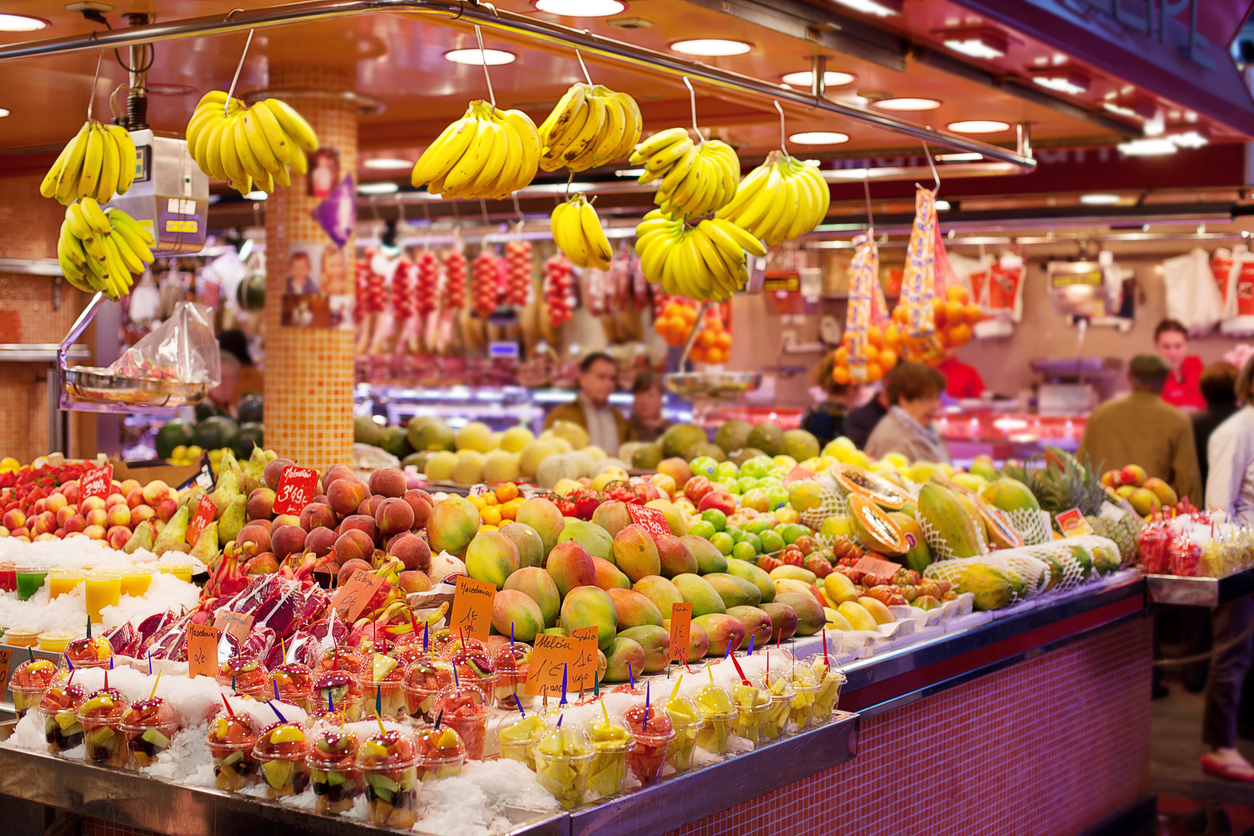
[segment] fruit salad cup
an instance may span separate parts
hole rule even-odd
[[[109,668],[113,655],[112,647],[107,639],[102,636],[76,638],[66,644],[65,655],[74,668]]]
[[[397,730],[390,730],[372,736],[362,743],[357,756],[357,765],[364,778],[371,822],[377,824],[410,829],[417,820],[418,759],[416,745],[407,733]]]
[[[153,697],[132,703],[121,725],[121,729],[126,738],[132,766],[144,768],[154,763],[159,755],[170,748],[172,736],[180,729],[179,715],[168,701],[160,697]]]
[[[763,728],[771,707],[771,695],[762,688],[752,683],[734,682],[731,687],[732,700],[736,709],[736,716],[732,723],[732,731],[737,735],[747,740],[756,747],[763,739]]]
[[[666,761],[668,749],[675,737],[675,732],[668,716],[657,707],[641,704],[630,708],[623,714],[623,721],[635,740],[635,745],[628,758],[628,766],[632,774],[644,785],[659,778]]]
[[[448,727],[426,727],[418,731],[415,736],[418,761],[418,777],[423,782],[460,775],[467,756],[465,746],[457,732]]]
[[[369,677],[369,664],[366,658],[357,649],[346,646],[336,645],[320,658],[314,670],[315,679],[318,675],[328,672],[339,671],[347,671],[357,678]]]
[[[130,707],[121,693],[115,689],[102,689],[93,693],[83,701],[78,710],[77,718],[83,729],[87,760],[94,764],[123,768],[128,764],[129,758],[125,737],[121,730],[121,724]]]
[[[698,690],[694,698],[697,713],[703,724],[697,731],[696,745],[713,754],[726,754],[733,724],[739,712],[726,689],[712,683]]]
[[[273,692],[268,690],[268,672],[264,664],[255,659],[247,659],[235,656],[220,666],[217,676],[217,682],[224,687],[232,687],[236,694],[264,702],[273,697]]]
[[[701,716],[693,702],[686,697],[676,696],[667,700],[663,708],[672,725],[674,735],[667,751],[666,761],[678,772],[690,768],[692,753],[696,745],[698,735],[704,724]]]
[[[482,760],[488,721],[491,711],[486,693],[476,687],[463,684],[460,688],[453,686],[445,688],[435,699],[433,710],[441,725],[450,727],[462,738],[469,760]]]
[[[783,735],[790,717],[791,709],[796,693],[789,674],[785,671],[772,671],[769,677],[764,676],[757,680],[756,685],[764,690],[769,697],[769,705],[762,724],[762,741],[774,740]]]
[[[387,655],[396,660],[402,669],[406,668],[410,664],[427,653],[423,649],[420,635],[416,641],[411,638],[405,638],[400,641],[389,650]],[[414,634],[406,634],[411,637]]]
[[[24,717],[28,710],[35,708],[41,703],[44,693],[53,682],[57,674],[57,666],[47,659],[33,659],[22,663],[14,670],[8,684],[12,693],[15,710],[18,718]]]
[[[387,655],[377,653],[372,656],[371,675],[362,683],[365,694],[365,711],[372,716],[377,713],[375,706],[379,706],[384,718],[395,719],[406,716],[406,707],[405,695],[401,687],[404,676],[404,670],[395,659]]]
[[[307,711],[314,708],[311,704],[313,677],[311,670],[306,666],[297,662],[287,662],[270,671],[265,689],[267,697],[277,694],[279,701],[297,706]]]
[[[456,646],[460,646],[460,639],[454,631],[448,628],[443,628],[434,632],[431,636],[430,647],[431,652],[443,658],[455,651]]]
[[[799,731],[814,725],[815,720],[815,707],[820,685],[817,677],[812,668],[800,663],[793,666],[791,670],[791,683],[794,693],[790,707],[788,720],[796,726]]]
[[[589,724],[589,743],[595,754],[589,769],[588,789],[602,796],[609,796],[620,792],[627,773],[628,755],[634,750],[634,738],[618,716],[599,716]]]
[[[815,722],[825,722],[831,719],[833,712],[837,707],[841,690],[846,680],[845,674],[836,667],[831,666],[830,658],[819,652],[808,657],[801,663],[813,671],[818,687],[815,697],[814,716]]]
[[[276,723],[264,729],[252,751],[266,785],[266,797],[272,800],[288,796],[299,795],[310,783],[309,769],[306,763],[308,744],[308,734],[306,729],[295,723]]]
[[[437,714],[432,710],[437,695],[447,687],[453,685],[453,665],[432,655],[426,655],[410,664],[403,677],[401,688],[405,696],[406,710],[411,718],[433,723]]]
[[[520,705],[525,709],[531,708],[534,703],[534,697],[525,694],[525,684],[529,672],[530,646],[524,644],[517,643],[503,646],[492,659],[494,669],[498,676],[493,691],[494,701],[497,708],[516,711]]]
[[[210,723],[206,738],[206,744],[213,759],[213,769],[216,786],[224,791],[237,791],[257,782],[258,766],[252,752],[260,735],[251,716],[243,714],[231,715],[221,711],[216,718]]]
[[[83,744],[84,740],[83,728],[77,717],[77,711],[86,696],[86,691],[82,686],[70,683],[53,683],[44,693],[38,709],[44,720],[45,738],[49,753],[57,754]]]
[[[596,756],[582,730],[573,726],[552,728],[541,737],[535,748],[534,754],[537,778],[540,784],[558,800],[562,807],[568,809],[579,804],[587,787],[592,759]]]
[[[306,758],[309,769],[318,812],[338,814],[352,809],[356,799],[363,791],[361,773],[356,760],[359,744],[357,735],[342,728],[326,728],[316,735]]]
[[[350,722],[360,720],[364,715],[364,699],[358,678],[348,671],[338,670],[315,675],[311,705],[324,706],[329,708],[333,705],[335,710],[341,711]]]
[[[475,640],[467,640],[467,644],[453,653],[449,661],[453,664],[457,676],[456,683],[463,687],[468,685],[478,688],[486,695],[493,695],[495,685],[499,679],[490,656],[482,643]]]
[[[534,746],[547,729],[542,717],[536,713],[529,713],[524,717],[515,711],[512,716],[506,717],[497,728],[497,732],[501,756],[525,764],[534,772],[536,767],[534,752]]]

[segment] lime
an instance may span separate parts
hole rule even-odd
[[[739,468],[732,462],[726,461],[718,464],[715,472],[718,479],[724,482],[737,478],[739,474]]]
[[[735,558],[752,562],[756,560],[757,554],[752,544],[746,541],[735,544],[731,554]]]
[[[741,543],[749,543],[757,554],[763,552],[761,540],[757,534],[750,533],[746,533]]]
[[[692,460],[690,464],[690,468],[693,475],[701,475],[711,479],[714,479],[719,464],[716,460],[708,456],[701,456]]]
[[[795,523],[782,525],[776,532],[781,536],[786,544],[792,544],[799,538],[809,532],[805,527]]]
[[[764,531],[768,530],[771,526],[764,520],[760,519],[753,519],[745,527],[746,531],[759,535]]]
[[[717,509],[706,509],[701,515],[702,520],[711,524],[717,532],[725,530],[727,522],[726,514],[722,511]]]
[[[689,534],[704,538],[708,540],[718,533],[713,525],[703,520],[699,520],[689,526]]]
[[[787,504],[789,499],[789,491],[781,485],[779,486],[772,486],[765,489],[765,493],[769,501],[771,510],[780,508]]]
[[[783,549],[785,544],[782,537],[775,531],[769,530],[761,533],[759,538],[761,543],[762,548],[765,553],[771,553],[779,551]]]
[[[711,543],[724,555],[732,554],[735,543],[731,535],[725,532],[718,532],[709,538]]]

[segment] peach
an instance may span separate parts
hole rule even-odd
[[[398,576],[397,583],[400,588],[408,594],[413,593],[429,591],[433,588],[430,578],[422,571],[414,570],[407,570],[402,572]]]
[[[301,527],[310,532],[320,528],[334,529],[337,524],[336,514],[330,506],[318,503],[311,503],[303,509],[300,518]]]
[[[419,570],[426,572],[431,567],[431,549],[423,538],[408,532],[404,532],[396,536],[388,543],[387,554],[399,558],[405,566],[406,570]]]
[[[152,507],[142,503],[131,510],[131,519],[133,523],[138,524],[153,518],[156,512]]]
[[[412,507],[402,498],[388,498],[383,501],[375,513],[375,521],[381,534],[386,537],[409,530],[414,526],[415,519]]]
[[[99,508],[88,511],[85,517],[88,527],[99,526],[107,526],[108,520],[108,512],[102,508]]]
[[[131,530],[125,526],[119,525],[110,527],[107,531],[106,540],[112,548],[120,551],[130,538],[132,534]]]
[[[334,529],[326,527],[319,527],[310,530],[306,537],[304,546],[305,550],[313,553],[318,557],[323,557],[330,553],[338,537]]]
[[[327,490],[327,495],[331,506],[342,518],[355,513],[363,501],[369,498],[368,488],[364,482],[352,477],[346,477],[335,480]]]
[[[82,533],[90,539],[97,540],[104,540],[106,536],[106,529],[100,525],[89,525]]]
[[[331,465],[324,470],[321,475],[321,482],[325,490],[329,488],[332,483],[339,479],[347,477],[351,478],[355,478],[352,470],[349,466],[337,463]]]
[[[126,494],[126,503],[132,509],[142,504],[146,504],[142,489],[135,489]]]
[[[32,514],[36,516],[41,515],[46,509],[46,499],[41,498],[36,501],[32,507]]]
[[[59,528],[52,534],[58,539],[63,539],[67,534],[64,528]]]
[[[430,495],[426,491],[419,489],[408,489],[402,498],[410,505],[414,512],[415,521],[413,527],[416,529],[425,527],[434,503]]]
[[[276,458],[268,463],[264,469],[264,480],[266,487],[272,490],[277,490],[280,479],[283,471],[286,467],[294,465],[294,461],[284,458]]]
[[[163,480],[155,480],[142,487],[142,495],[145,501],[150,505],[154,505],[163,500],[169,498],[169,486]]]
[[[5,513],[2,521],[4,526],[11,531],[25,526],[26,522],[26,515],[21,509],[13,508]]]
[[[30,527],[34,535],[54,532],[58,526],[55,515],[51,512],[45,511],[34,518],[34,523]]]
[[[275,491],[266,487],[258,487],[249,494],[246,504],[246,514],[249,520],[260,519],[270,519],[273,515],[273,505],[275,498]]]
[[[68,505],[67,505],[56,511],[57,519],[58,526],[64,526],[65,522],[76,513],[74,508]]]
[[[132,520],[132,514],[130,509],[124,502],[110,507],[107,512],[107,521],[109,526],[114,527],[130,527]]]
[[[20,527],[12,530],[11,535],[15,538],[24,539],[28,541],[30,540],[30,531],[25,527]]]
[[[273,574],[279,572],[279,564],[273,553],[265,552],[256,555],[245,562],[242,568],[245,574],[251,575],[264,574]]]
[[[361,570],[368,571],[372,571],[372,566],[365,560],[358,558],[353,558],[346,561],[341,562],[337,580],[337,585],[342,585],[347,582],[354,572]]]
[[[277,560],[281,562],[291,554],[301,552],[304,547],[306,539],[306,532],[298,526],[285,525],[275,529],[272,534],[273,552]]]
[[[73,514],[61,525],[66,529],[67,533],[83,532],[86,527],[86,522],[84,516],[77,514]]]
[[[120,505],[127,506],[127,501],[125,496],[121,494],[110,494],[105,500],[105,508],[108,509],[120,504]]]
[[[79,512],[85,514],[90,511],[98,509],[103,510],[106,506],[105,499],[95,496],[91,496],[83,499],[79,504]]]
[[[355,528],[346,531],[337,538],[334,546],[338,561],[343,565],[346,561],[356,560],[367,562],[373,557],[374,547],[373,541],[365,532]]]
[[[71,480],[60,485],[60,492],[64,494],[68,503],[75,506],[79,502],[81,490],[78,480]]]
[[[376,524],[373,518],[362,514],[356,514],[345,518],[340,524],[337,530],[339,534],[343,534],[350,530],[355,529],[362,531],[368,536],[373,544],[377,538],[378,533]]]
[[[10,536],[10,532],[9,529],[3,526],[0,526],[0,538],[2,538]]]
[[[142,486],[138,480],[130,478],[122,481],[119,485],[120,490],[124,495],[128,495],[135,490],[142,490]]]
[[[374,517],[378,508],[387,497],[379,496],[371,496],[358,505],[356,513]]]
[[[61,492],[55,492],[45,499],[45,509],[56,513],[69,504],[66,498]]]
[[[57,539],[53,533],[49,532],[44,532],[46,533],[39,534],[34,537],[32,542],[42,542],[53,541]]]
[[[156,507],[157,516],[163,522],[169,522],[177,512],[178,508],[178,501],[167,496],[166,498],[160,500]]]
[[[248,524],[241,529],[236,538],[237,545],[244,549],[246,554],[259,554],[273,551],[270,530],[254,522]]]
[[[387,498],[402,498],[408,489],[405,475],[401,470],[394,468],[380,468],[371,473],[368,486],[372,495],[381,495]]]

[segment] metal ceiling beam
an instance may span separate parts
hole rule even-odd
[[[1036,161],[996,145],[919,125],[893,116],[833,101],[783,86],[590,33],[506,11],[470,0],[312,0],[305,2],[211,16],[142,25],[79,36],[25,42],[0,47],[0,63],[96,51],[111,48],[244,31],[252,29],[384,13],[420,15],[437,22],[470,24],[563,47],[577,47],[588,53],[653,72],[692,77],[727,92],[774,99],[798,107],[854,120],[878,129],[960,151],[980,153],[985,159],[1012,164],[1020,174],[1035,170]]]

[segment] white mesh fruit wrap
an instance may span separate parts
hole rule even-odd
[[[822,472],[815,478],[821,488],[821,503],[818,508],[801,512],[799,516],[802,523],[817,531],[821,529],[823,521],[832,516],[848,516],[849,510],[845,492],[838,482],[827,472]],[[831,547],[833,538],[820,536],[819,541],[822,546]]]
[[[938,530],[930,524],[929,520],[923,514],[917,514],[915,519],[918,523],[934,559],[944,561],[959,559],[954,553],[948,542],[943,538]],[[982,548],[982,554],[987,554],[987,546],[984,538],[979,537],[977,532],[977,542]]]
[[[1012,561],[1005,556],[1008,550],[1002,550],[993,554],[976,557],[951,559],[932,563],[924,571],[924,577],[945,581],[956,587],[964,571],[971,566],[988,566],[999,570],[1008,575],[1014,574],[1023,581],[1024,594],[1013,591],[1007,607],[1036,596],[1046,567],[1041,561],[1029,558],[1025,561],[1022,556]]]
[[[1002,510],[1003,515],[1028,546],[1046,544],[1052,541],[1052,533],[1048,522],[1039,510],[1026,509]]]

